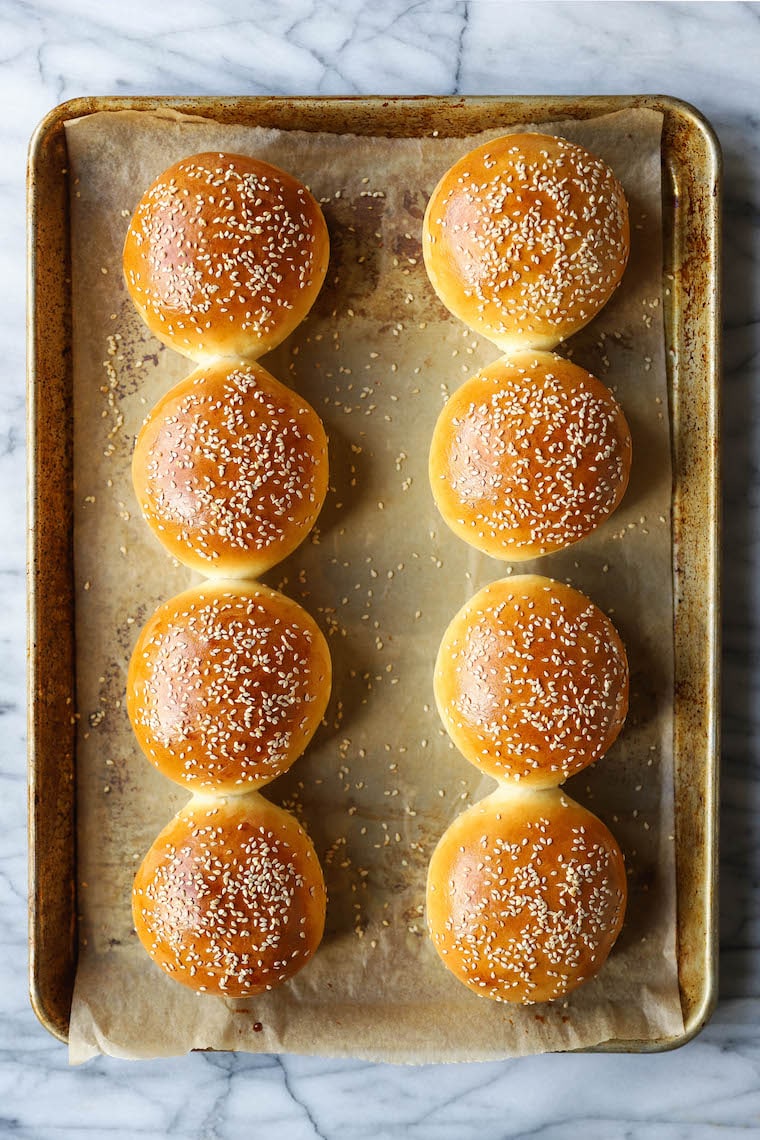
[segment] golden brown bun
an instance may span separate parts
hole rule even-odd
[[[439,842],[430,862],[427,890],[427,918],[430,935],[442,960],[455,977],[483,997],[524,1004],[549,1001],[567,993],[600,971],[623,925],[627,892],[624,862],[619,846],[602,821],[558,790],[522,794],[501,789],[457,817]]]
[[[267,163],[243,155],[206,152],[186,158],[165,171],[144,194],[132,218],[124,247],[124,271],[128,292],[148,327],[162,342],[199,362],[218,356],[256,358],[279,344],[304,319],[322,287],[329,259],[329,238],[322,212],[307,188],[292,176]]]
[[[170,390],[151,411],[138,435],[131,469],[135,493],[149,527],[173,556],[206,576],[256,577],[290,554],[308,534],[322,506],[328,485],[327,439],[320,418],[307,402],[277,381],[257,363],[220,361],[200,368]]]
[[[550,135],[530,133],[509,135],[489,142],[462,157],[442,178],[429,200],[423,226],[423,254],[430,281],[443,304],[466,324],[507,351],[523,347],[550,349],[582,327],[602,309],[620,282],[629,254],[628,209],[623,189],[607,165],[580,146]]]
[[[127,683],[127,711],[139,743],[149,760],[167,777],[196,791],[241,792],[264,784],[286,771],[307,745],[321,721],[330,695],[331,663],[326,641],[313,619],[295,601],[255,582],[215,581],[195,586],[161,605],[141,631],[130,662]]]
[[[562,583],[541,576],[525,575],[496,581],[479,591],[456,615],[445,632],[435,665],[434,688],[438,709],[448,734],[467,760],[495,778],[540,788],[557,785],[605,754],[616,738],[627,715],[629,676],[625,647],[610,620],[583,594]]]
[[[258,994],[288,980],[306,964],[319,946],[324,929],[326,894],[321,868],[311,841],[294,817],[255,794],[230,798],[192,798],[154,841],[134,879],[133,918],[137,935],[149,955],[173,979],[197,991],[234,998]]]
[[[584,369],[548,352],[524,351],[494,362],[462,385],[448,401],[437,422],[431,446],[429,472],[434,499],[445,521],[458,536],[490,556],[511,561],[525,560],[558,550],[587,536],[617,508],[626,490],[631,466],[631,436],[625,417],[609,390]]]

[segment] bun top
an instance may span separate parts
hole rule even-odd
[[[431,446],[429,472],[434,499],[448,525],[464,540],[493,557],[516,562],[556,551],[587,536],[617,508],[626,490],[631,466],[631,438],[626,419],[609,390],[591,374],[557,355],[525,350],[491,364],[461,386],[448,401],[439,418]]]
[[[621,639],[609,619],[586,596],[564,584],[541,576],[526,575],[495,581],[478,592],[456,615],[443,636],[435,667],[434,688],[439,711],[447,732],[466,759],[496,779],[542,788],[559,784],[603,755],[616,739],[627,715],[629,678],[627,658]]]
[[[322,872],[310,839],[292,816],[255,794],[224,799],[192,799],[154,841],[136,875],[133,890],[133,918],[138,937],[152,958],[171,978],[199,992],[229,997],[256,995],[289,979],[309,961],[323,936],[326,896]]]
[[[479,994],[496,1000],[527,1004],[559,998],[596,974],[604,963],[623,925],[627,892],[625,866],[619,846],[600,819],[555,789],[522,796],[502,789],[457,816],[440,841],[430,862],[427,893],[427,918],[432,940],[445,965],[458,979]]]
[[[280,383],[255,362],[220,362],[200,368],[169,391],[152,409],[137,438],[132,467],[135,493],[149,527],[172,555],[206,576],[257,576],[287,556],[307,536],[323,504],[328,482],[327,439],[319,416],[303,398]]]
[[[629,254],[629,227],[627,205],[622,187],[607,165],[582,147],[557,137],[527,132],[495,139],[470,152],[445,173],[429,200],[423,227],[423,255],[430,280],[441,301],[453,314],[506,351],[522,347],[550,349],[591,320],[607,302],[621,280]]]
[[[130,661],[127,683],[127,709],[137,740],[148,758],[165,776],[196,791],[241,792],[267,783],[286,770],[303,751],[319,725],[329,698],[331,679],[330,655],[324,637],[312,617],[291,599],[256,582],[219,581],[202,583],[161,604],[141,632]]]
[[[267,163],[237,154],[205,153],[183,159],[163,173],[144,194],[132,217],[124,248],[124,271],[129,294],[149,328],[159,339],[182,354],[201,362],[217,356],[256,358],[279,344],[306,316],[323,284],[329,257],[329,240],[322,212],[307,188],[292,176]]]

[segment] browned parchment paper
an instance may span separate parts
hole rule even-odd
[[[672,625],[669,437],[661,312],[660,114],[639,109],[587,122],[548,125],[606,158],[625,184],[631,206],[633,253],[622,287],[604,313],[564,349],[614,387],[631,422],[634,444],[633,480],[621,510],[595,535],[570,550],[519,567],[572,581],[615,618],[628,647],[632,672],[631,712],[623,735],[607,757],[566,787],[608,823],[624,847],[631,877],[627,927],[602,974],[563,1002],[519,1009],[478,998],[455,981],[440,964],[425,931],[423,903],[427,859],[452,817],[492,788],[449,744],[433,707],[432,670],[439,639],[452,614],[482,585],[511,571],[457,540],[437,518],[427,482],[427,453],[435,419],[447,393],[499,353],[443,311],[427,281],[421,259],[420,228],[427,197],[444,169],[483,138],[390,140],[237,128],[167,115],[103,112],[66,125],[72,184],[78,689],[78,888],[81,946],[70,1033],[70,1057],[76,1063],[98,1052],[145,1058],[205,1047],[360,1056],[397,1061],[484,1059],[678,1033],[682,1027],[676,975],[672,781]],[[132,307],[122,282],[120,256],[129,215],[152,178],[183,156],[212,148],[256,154],[302,177],[322,201],[333,241],[327,284],[310,318],[264,363],[278,378],[297,387],[323,415],[331,443],[331,490],[315,536],[266,579],[305,604],[326,631],[334,660],[334,693],[326,721],[306,755],[266,793],[295,810],[310,832],[324,863],[330,898],[325,940],[316,958],[292,983],[266,996],[239,1003],[194,994],[165,978],[139,947],[130,920],[130,885],[138,860],[186,796],[145,762],[132,738],[124,707],[125,668],[137,631],[159,602],[185,587],[193,577],[163,552],[139,517],[128,474],[134,434],[154,400],[193,366],[149,337]]]

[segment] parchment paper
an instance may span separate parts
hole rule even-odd
[[[493,788],[453,749],[438,720],[432,696],[433,661],[442,632],[455,611],[482,585],[511,571],[456,539],[436,516],[425,471],[434,422],[446,395],[499,352],[445,312],[425,279],[419,233],[427,197],[443,171],[460,155],[501,130],[468,139],[389,140],[229,127],[170,115],[100,113],[66,125],[72,187],[78,689],[78,891],[81,945],[70,1032],[70,1058],[77,1063],[100,1051],[125,1057],[169,1055],[200,1047],[341,1055],[410,1062],[486,1059],[678,1033],[682,1028],[675,960],[672,713],[671,479],[661,299],[660,114],[641,110],[545,128],[584,144],[610,162],[626,188],[631,208],[633,254],[621,288],[605,311],[564,349],[614,388],[631,423],[634,445],[632,481],[622,508],[599,532],[572,549],[518,567],[572,581],[616,621],[629,651],[632,677],[631,710],[625,730],[607,757],[567,784],[568,792],[602,816],[622,843],[630,873],[630,897],[625,930],[601,975],[563,1001],[523,1009],[478,998],[442,967],[425,932],[423,905],[427,861],[438,838],[456,813]],[[264,364],[276,377],[298,388],[323,416],[330,438],[331,492],[313,538],[265,579],[305,604],[328,634],[336,682],[326,722],[304,757],[266,792],[302,818],[324,863],[330,899],[325,940],[314,961],[289,984],[266,996],[237,1002],[196,995],[166,978],[139,946],[130,921],[130,887],[137,862],[187,794],[154,772],[131,735],[124,707],[125,670],[137,632],[157,604],[195,579],[165,554],[139,516],[128,474],[134,436],[149,407],[193,365],[149,337],[121,282],[121,249],[129,217],[145,187],[166,167],[186,155],[212,148],[256,154],[303,178],[323,204],[333,243],[328,280],[311,316]]]

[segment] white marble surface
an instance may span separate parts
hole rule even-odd
[[[3,722],[0,746],[0,1135],[43,1140],[91,1137],[221,1140],[266,1135],[294,1139],[410,1136],[416,1140],[488,1138],[702,1140],[740,1133],[760,1136],[760,815],[760,660],[756,639],[760,617],[760,217],[760,7],[731,3],[537,3],[344,0],[338,3],[260,0],[128,0],[0,0],[0,282],[0,337],[7,365],[0,389],[0,716]],[[694,102],[713,120],[725,154],[725,672],[723,785],[721,1002],[711,1024],[697,1040],[675,1053],[655,1056],[548,1056],[497,1064],[412,1069],[313,1059],[204,1055],[138,1065],[102,1058],[78,1070],[68,1069],[65,1049],[39,1028],[26,998],[23,451],[24,379],[24,164],[27,139],[40,117],[59,101],[83,94],[274,93],[579,93],[668,92]]]

